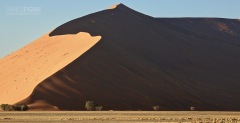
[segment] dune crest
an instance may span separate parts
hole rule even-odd
[[[42,81],[53,74],[73,61],[84,53],[94,45],[101,39],[101,36],[96,36],[92,37],[89,33],[81,32],[77,34],[71,34],[58,36],[54,36],[50,37],[48,33],[28,45],[17,51],[5,57],[0,60],[0,81],[1,79],[0,88],[0,104],[5,103],[13,104],[29,96],[32,92],[35,87]]]
[[[118,7],[121,3],[117,4],[116,4],[109,7],[108,9],[114,9]]]

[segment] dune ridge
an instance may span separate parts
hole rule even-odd
[[[114,9],[121,4],[116,4],[111,6],[107,9]]]
[[[0,60],[0,81],[1,79],[0,88],[0,103],[6,103],[13,104],[25,98],[30,95],[35,87],[42,81],[53,74],[73,61],[81,55],[98,42],[101,38],[101,36],[96,36],[92,37],[89,33],[85,32],[80,32],[77,34],[72,34],[57,36],[53,36],[51,37],[47,34],[34,41],[21,49],[7,56]]]

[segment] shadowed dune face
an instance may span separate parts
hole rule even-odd
[[[31,94],[33,90],[39,83],[53,74],[73,61],[77,58],[87,50],[98,42],[101,38],[101,36],[97,36],[93,37],[87,33],[81,32],[77,34],[73,34],[49,37],[48,34],[41,37],[35,41],[26,46],[19,50],[7,56],[0,61],[1,84],[0,87],[0,104],[4,103],[8,103],[12,104],[17,102],[27,97]]]
[[[229,41],[235,40],[239,40],[240,36],[239,34],[240,30],[239,20],[235,19],[231,19],[215,18],[180,18],[176,19],[172,18],[160,18],[157,20],[162,21],[164,21],[171,24],[185,29],[191,31],[205,35],[210,36],[208,37],[213,37],[221,39],[229,40],[229,37],[231,40]]]
[[[239,96],[240,53],[239,37],[240,29],[240,22],[229,19],[194,19],[190,18],[174,19],[154,18],[137,12],[119,3],[114,9],[106,10],[85,16],[68,22],[60,26],[51,32],[49,36],[56,36],[70,34],[76,34],[80,32],[88,32],[92,35],[102,35],[101,41],[95,45],[89,50],[69,64],[47,78],[37,85],[31,95],[20,102],[30,104],[35,111],[42,105],[48,106],[50,110],[83,110],[86,100],[92,100],[99,104],[104,106],[104,109],[123,110],[150,110],[153,105],[160,105],[162,110],[187,110],[191,106],[195,106],[199,110],[240,110],[239,104],[240,100]]]

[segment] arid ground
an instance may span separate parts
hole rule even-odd
[[[240,122],[240,112],[224,112],[206,111],[202,112],[194,111],[188,112],[190,111],[29,111],[27,112],[0,112],[0,122],[9,122],[13,123],[30,122],[45,122],[58,123],[56,122],[73,123],[79,122],[88,123],[103,123],[101,122],[108,123],[116,123],[139,122],[143,123],[159,122],[185,122],[183,123],[192,122],[207,122],[211,123],[215,122],[218,123],[223,122],[221,123],[228,122]]]

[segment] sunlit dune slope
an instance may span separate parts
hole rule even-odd
[[[98,42],[101,38],[101,36],[90,37],[92,36],[85,32],[79,32],[81,33],[49,37],[47,34],[34,41],[28,45],[17,51],[5,57],[0,60],[0,81],[1,79],[0,88],[0,103],[8,103],[12,104],[17,102],[27,97],[31,94],[33,90],[39,83],[53,74],[73,61],[81,55]]]

